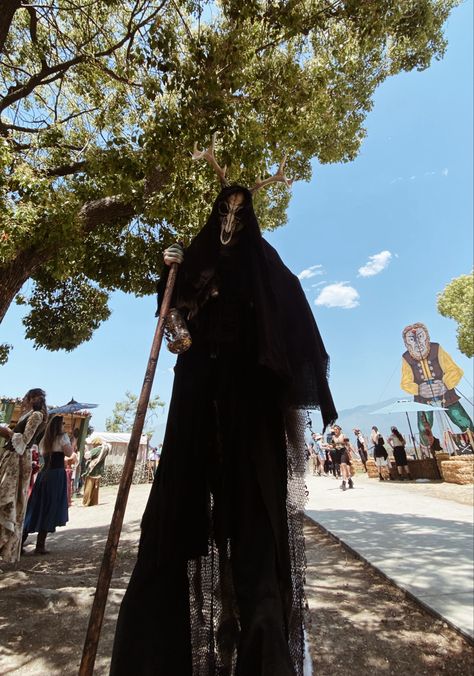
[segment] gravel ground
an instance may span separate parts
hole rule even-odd
[[[399,675],[445,674],[459,676],[474,673],[474,659],[471,645],[451,629],[418,606],[373,569],[352,555],[311,521],[306,521],[307,555],[307,592],[311,622],[309,638],[315,676],[336,676],[344,674]],[[47,540],[51,553],[47,556],[35,556],[31,545],[17,565],[0,564],[0,636],[0,674],[77,675],[95,585],[115,499],[116,487],[101,488],[100,506],[84,509],[77,500],[70,511],[70,523]],[[143,486],[132,486],[94,673],[98,676],[107,674],[118,607],[134,563],[139,522],[150,488]],[[438,491],[437,498],[467,500],[469,487],[472,500],[472,487],[450,486],[445,490],[446,484],[403,485],[406,490]]]

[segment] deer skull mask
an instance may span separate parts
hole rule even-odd
[[[221,202],[218,207],[221,226],[220,240],[223,245],[228,245],[235,233],[243,229],[243,224],[240,220],[240,213],[242,210],[245,197],[241,191],[233,193],[226,199]]]
[[[244,226],[240,219],[239,214],[244,207],[245,197],[244,193],[237,191],[231,193],[227,198],[222,200],[218,207],[221,226],[220,241],[224,246],[230,243],[235,233],[243,229]],[[220,167],[215,157],[214,151],[216,134],[213,133],[211,145],[207,150],[199,151],[196,143],[191,157],[195,160],[203,159],[207,161],[219,177],[222,187],[230,187],[230,184],[226,177],[226,166]],[[278,171],[274,175],[262,180],[260,179],[250,190],[251,195],[261,188],[276,182],[282,182],[289,188],[293,182],[284,175],[284,169],[286,158],[284,158],[280,164]]]

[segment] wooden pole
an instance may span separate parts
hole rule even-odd
[[[413,443],[414,448],[416,457],[418,458],[418,454],[416,446],[415,439],[411,425],[411,423],[409,417],[408,412],[406,412],[406,415],[410,431],[411,436]]]
[[[79,672],[79,676],[92,676],[103,620],[107,598],[117,553],[117,549],[140,441],[142,433],[164,331],[165,321],[168,313],[179,264],[175,263],[171,266],[150,353],[138,404],[124,465],[100,570],[86,635]]]

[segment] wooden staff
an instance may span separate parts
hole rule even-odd
[[[168,313],[179,264],[173,263],[170,269],[159,317],[152,344],[149,358],[139,399],[136,413],[117,496],[100,570],[82,654],[79,676],[92,676],[110,583],[116,558],[117,550],[139,445],[142,433],[164,331],[165,321]]]

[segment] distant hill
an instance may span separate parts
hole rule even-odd
[[[379,409],[397,400],[395,399],[390,399],[374,404],[361,405],[353,408],[340,411],[338,421],[346,434],[352,439],[353,435],[352,430],[356,427],[360,428],[365,436],[369,435],[372,426],[376,424],[382,434],[388,432],[391,425],[396,425],[403,434],[408,434],[408,427],[405,415],[401,415],[387,416],[388,415],[374,416],[370,412]],[[322,428],[322,420],[318,411],[314,411],[309,413],[312,421],[312,427],[314,431],[320,432]],[[166,423],[162,423],[156,427],[152,442],[154,444],[162,443],[165,431]],[[411,420],[414,434],[417,432],[416,425],[416,416],[412,414]]]
[[[393,398],[373,404],[363,404],[353,408],[340,410],[337,422],[348,436],[353,440],[353,428],[360,428],[366,438],[370,433],[372,426],[376,425],[382,434],[387,434],[391,426],[395,425],[403,434],[408,433],[408,426],[405,414],[387,415],[372,415],[372,412],[392,403],[398,400]],[[313,422],[313,431],[321,432],[322,420],[318,411],[314,411],[310,415]],[[413,416],[412,424],[413,432],[416,433],[416,416]]]
[[[398,428],[408,441],[410,437],[406,414],[380,415],[373,415],[372,412],[403,398],[410,398],[406,397],[393,398],[370,404],[363,404],[352,408],[339,411],[338,423],[353,442],[353,428],[360,428],[365,437],[369,437],[372,426],[376,425],[383,436],[388,436],[390,432],[390,427],[394,425]],[[318,411],[314,411],[310,413],[313,431],[320,433],[322,429],[322,420]],[[154,444],[162,443],[165,431],[166,423],[162,423],[156,427],[152,442]],[[412,428],[417,444],[419,439],[416,413],[409,414]],[[435,414],[433,429],[435,435],[442,438],[442,433],[439,428]],[[464,400],[463,404],[471,416],[472,412]],[[306,438],[310,439],[309,429]]]

